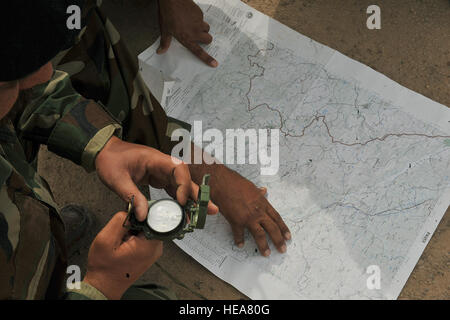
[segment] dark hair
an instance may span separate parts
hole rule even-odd
[[[77,5],[81,8],[85,0],[7,0],[0,3],[0,30],[1,34],[0,43],[0,81],[8,81],[20,79],[36,71],[42,66],[56,56],[58,52],[71,46],[75,37],[80,30],[68,30],[66,23],[70,15],[67,12],[67,8],[71,5]]]

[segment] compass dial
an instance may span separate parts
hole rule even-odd
[[[147,223],[150,228],[157,232],[162,233],[166,233],[174,230],[181,223],[183,216],[183,211],[179,204],[175,201],[170,199],[163,199],[165,200],[160,200],[151,205],[148,214],[147,219]]]

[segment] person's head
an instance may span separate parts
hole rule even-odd
[[[21,90],[25,90],[30,88],[41,83],[48,81],[52,77],[53,69],[51,63],[47,63],[36,71],[22,78],[17,80],[5,81],[0,81],[0,119],[2,119],[11,109],[19,98],[21,94]]]
[[[41,0],[37,1],[23,0],[16,0],[12,1],[3,1],[0,5],[0,31],[1,35],[0,48],[0,119],[6,115],[20,96],[21,91],[48,80],[53,72],[49,61],[61,51],[71,46],[74,38],[80,30],[68,30],[67,21],[70,15],[67,11],[68,6],[75,4],[81,6],[84,0]]]
[[[16,101],[18,97],[19,93],[19,88],[18,81],[10,81],[8,82],[0,82],[0,120],[9,112]]]

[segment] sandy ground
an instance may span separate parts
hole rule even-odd
[[[407,87],[445,105],[450,106],[450,4],[448,0],[400,0],[396,1],[336,0],[246,0],[247,4],[285,24],[295,30],[348,56],[365,64]],[[77,203],[88,207],[97,217],[98,223],[80,251],[72,257],[71,262],[84,266],[90,240],[114,213],[126,207],[120,199],[101,184],[95,174],[86,174],[83,169],[48,152],[44,146],[40,152],[39,171],[49,182],[59,204]],[[216,277],[171,243],[166,243],[162,258],[144,274],[141,280],[155,282],[173,289],[181,299],[241,299],[246,297],[231,286]],[[445,215],[400,295],[400,299],[450,299],[450,209]],[[155,0],[104,0],[110,18],[126,41],[132,53],[137,55],[156,40],[159,33]],[[372,3],[381,7],[382,30],[367,30],[366,25],[366,9]]]

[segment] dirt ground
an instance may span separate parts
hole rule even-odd
[[[375,69],[404,86],[445,105],[450,106],[450,2],[446,0],[400,0],[396,1],[336,0],[246,0],[247,4],[305,35]],[[75,203],[85,205],[96,215],[98,222],[82,250],[72,258],[71,262],[84,266],[90,240],[115,212],[124,209],[125,205],[121,200],[100,183],[95,174],[86,174],[83,169],[42,149],[39,161],[39,171],[49,182],[60,205]],[[173,289],[181,299],[247,299],[244,295],[212,274],[173,244],[166,243],[162,258],[146,272],[141,281],[158,283]],[[400,299],[450,299],[450,209],[445,215],[400,295]],[[159,33],[155,0],[104,0],[110,18],[126,41],[132,53],[137,55],[156,40]],[[381,9],[381,30],[367,30],[366,25],[366,7],[376,3]]]

